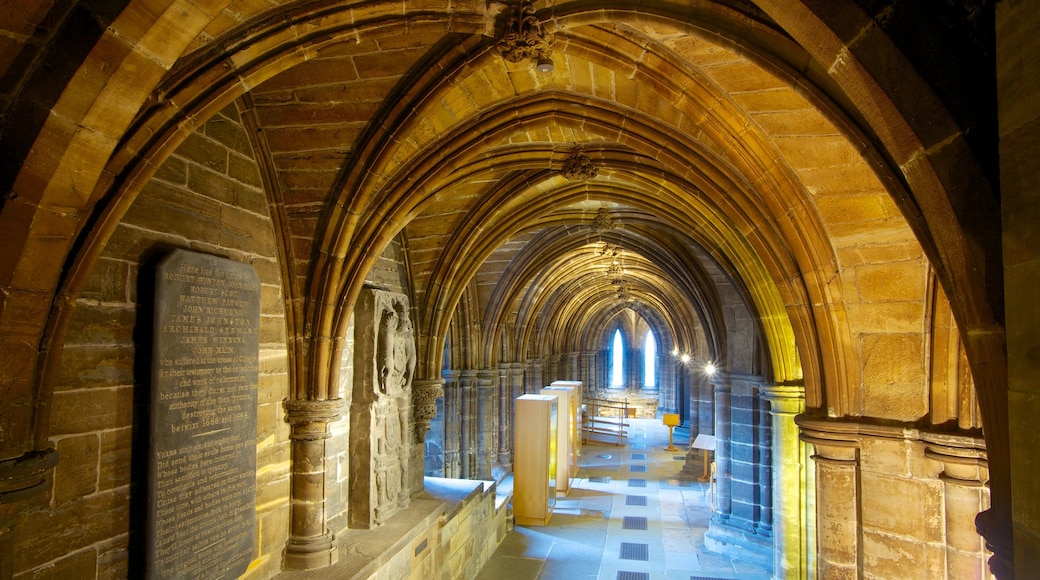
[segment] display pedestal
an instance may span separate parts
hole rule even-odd
[[[679,425],[679,414],[663,414],[663,424],[669,427],[669,442],[666,450],[671,451],[675,451],[678,449],[674,447],[673,440],[673,436],[674,428]]]
[[[703,454],[703,474],[697,481],[705,482],[711,480],[709,457],[709,453],[715,450],[716,441],[715,437],[711,435],[699,434],[695,439],[691,447],[702,450]]]
[[[581,463],[582,453],[582,438],[581,434],[584,404],[583,385],[582,381],[566,380],[557,380],[550,383],[548,388],[567,388],[571,393],[571,427],[573,435],[571,442],[571,456],[573,461],[570,473],[572,477],[576,476]]]
[[[558,492],[568,493],[570,486],[570,479],[576,474],[577,466],[573,443],[577,436],[575,420],[576,420],[576,409],[572,406],[575,401],[573,394],[573,389],[566,387],[556,387],[550,386],[542,389],[540,394],[558,398],[556,460],[556,488]]]
[[[556,499],[556,474],[557,460],[556,453],[558,396],[528,394],[515,399],[514,468],[513,508],[515,522],[519,525],[536,526],[546,525],[552,514]]]

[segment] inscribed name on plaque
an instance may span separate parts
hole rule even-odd
[[[246,570],[255,552],[256,425],[259,340],[260,282],[252,266],[215,256],[175,249],[157,268],[150,418],[151,447],[147,525],[149,578],[236,578]]]

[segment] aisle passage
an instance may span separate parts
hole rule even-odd
[[[581,467],[569,493],[561,497],[547,527],[514,527],[479,576],[477,580],[679,580],[726,579],[758,580],[770,577],[765,569],[704,550],[703,539],[711,515],[709,484],[696,481],[696,475],[682,473],[689,440],[676,434],[674,444],[678,451],[668,451],[668,430],[658,419],[630,419],[629,437],[622,446],[594,442],[585,446]],[[692,471],[700,473],[700,464]],[[508,478],[502,485],[512,485]]]

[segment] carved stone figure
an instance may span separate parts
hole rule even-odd
[[[412,410],[412,385],[417,355],[407,296],[375,289],[363,291],[355,310],[355,354],[354,393],[351,410],[351,495],[349,520],[352,526],[369,527],[382,524],[409,504],[410,492],[408,483],[410,447],[413,443]]]

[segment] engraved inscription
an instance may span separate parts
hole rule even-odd
[[[149,550],[148,573],[152,578],[235,578],[244,572],[252,559],[255,545],[256,427],[259,338],[259,283],[251,266],[220,258],[179,250],[162,261],[157,274],[152,403],[151,408],[151,458],[148,526]]]

